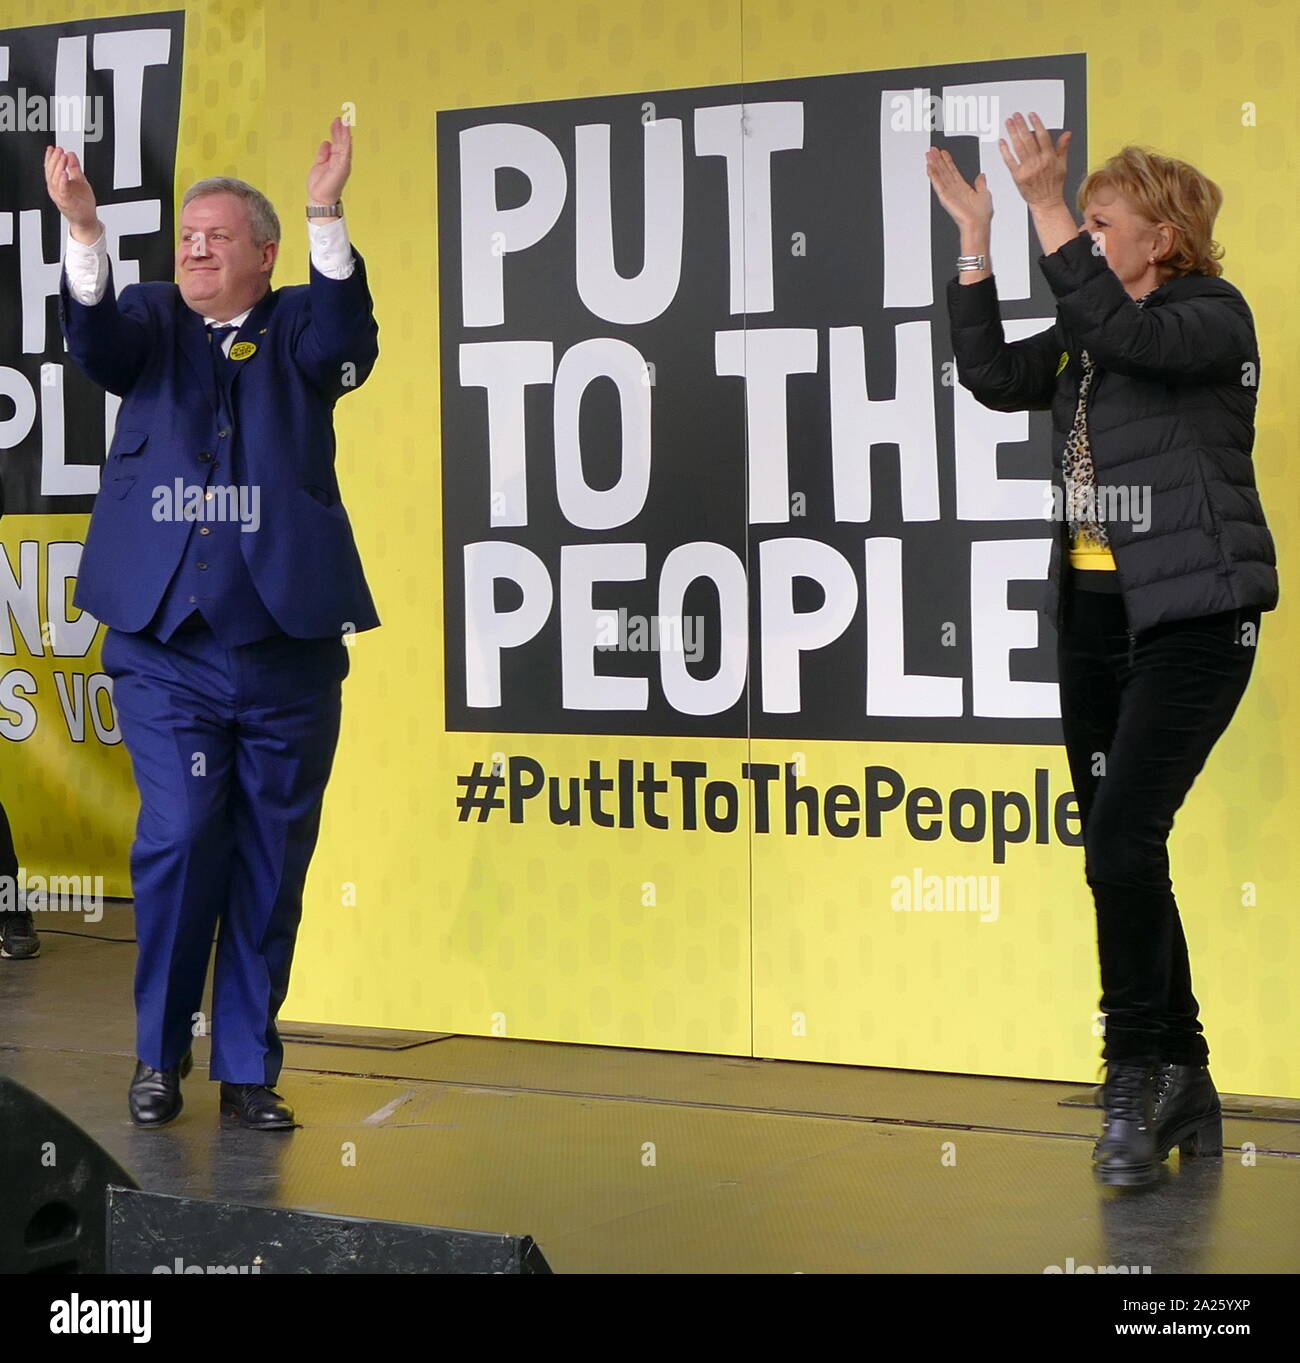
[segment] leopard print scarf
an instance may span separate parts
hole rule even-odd
[[[1094,492],[1095,476],[1087,429],[1087,403],[1095,372],[1091,358],[1085,349],[1079,354],[1083,372],[1074,422],[1066,442],[1063,457],[1063,469],[1066,486],[1065,508],[1072,542],[1090,541],[1104,548],[1110,547],[1106,528],[1098,519]],[[1136,302],[1140,308],[1152,296],[1153,289]]]

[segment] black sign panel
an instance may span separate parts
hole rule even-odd
[[[174,12],[89,20],[0,31],[0,469],[7,515],[90,511],[116,405],[67,358],[58,324],[57,299],[64,224],[46,191],[44,150],[55,143],[78,155],[106,226],[119,291],[128,282],[174,278],[173,188],[182,73],[184,13]]]
[[[969,181],[986,172],[996,201],[994,260],[1009,338],[1050,326],[1055,302],[1037,267],[1038,241],[996,145],[1012,113],[1038,111],[1050,129],[1072,128],[1070,203],[1087,164],[1084,57],[1060,56],[446,112],[438,116],[446,718],[449,730],[1040,743],[1059,742],[1053,631],[1038,614],[1047,573],[1050,437],[1047,414],[988,414],[954,382],[945,294],[959,240],[924,176],[925,148],[945,146]]]

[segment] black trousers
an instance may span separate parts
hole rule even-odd
[[[1187,947],[1171,882],[1167,843],[1174,817],[1245,692],[1256,654],[1260,611],[1244,609],[1156,626],[1130,636],[1121,595],[1085,589],[1067,565],[1062,584],[1065,611],[1058,650],[1064,740],[1084,830],[1086,877],[1095,902],[1105,1028],[1104,1057],[1107,1061],[1204,1065],[1209,1055],[1191,982]]]
[[[3,805],[0,805],[0,888],[0,911],[4,910],[6,902],[11,903],[17,908],[17,882],[19,866],[9,823]]]

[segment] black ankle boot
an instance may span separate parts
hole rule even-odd
[[[1093,1154],[1099,1179],[1106,1185],[1136,1186],[1152,1182],[1158,1175],[1153,1109],[1154,1097],[1153,1066],[1143,1063],[1109,1062],[1103,1094],[1103,1130]]]
[[[1221,1104],[1207,1067],[1182,1065],[1164,1062],[1155,1070],[1153,1104],[1156,1157],[1164,1160],[1176,1144],[1183,1157],[1221,1157],[1223,1150]]]

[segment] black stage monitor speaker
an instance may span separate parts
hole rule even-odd
[[[139,1274],[168,1273],[237,1275],[303,1273],[551,1274],[552,1270],[531,1237],[393,1222],[113,1188],[109,1190],[109,1272]]]
[[[135,1189],[136,1183],[89,1135],[47,1102],[16,1081],[0,1075],[0,1274],[49,1273],[103,1273],[106,1266],[106,1212],[108,1184]]]

